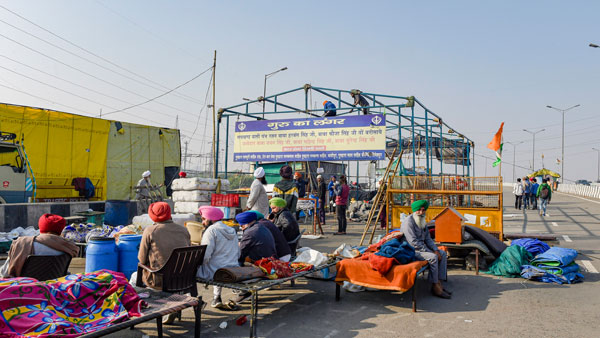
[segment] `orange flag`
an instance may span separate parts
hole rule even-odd
[[[494,151],[498,151],[500,149],[502,137],[502,134],[504,122],[503,121],[499,129],[492,140],[487,146],[490,149]]]

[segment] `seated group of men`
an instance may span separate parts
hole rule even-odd
[[[296,238],[299,234],[298,225],[290,211],[285,208],[286,202],[280,198],[273,198],[270,202],[272,210],[270,217],[272,221],[264,218],[262,214],[256,211],[247,211],[239,214],[235,217],[244,232],[239,242],[235,229],[221,222],[224,216],[223,212],[218,208],[210,206],[203,206],[199,210],[205,230],[202,236],[201,245],[207,245],[203,262],[197,272],[197,277],[210,280],[218,269],[243,265],[247,260],[254,261],[264,258],[274,257],[287,262],[295,251],[295,244],[288,246],[288,242]],[[143,234],[138,256],[140,262],[153,268],[159,268],[166,263],[173,249],[191,245],[189,232],[184,227],[172,225],[170,206],[163,202],[155,202],[149,208],[149,216],[156,223],[145,229]],[[222,288],[214,285],[211,306],[217,308],[229,308],[249,297],[249,293],[240,294],[228,305],[224,305],[221,298]],[[150,287],[159,288],[160,281],[155,280],[151,273],[145,271],[142,277],[143,282]],[[132,281],[137,277],[132,276]]]

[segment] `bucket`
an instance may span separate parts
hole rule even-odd
[[[127,225],[129,224],[129,212],[128,207],[129,201],[125,200],[107,200],[105,204],[105,208],[104,223],[112,226]]]
[[[118,271],[124,273],[128,280],[130,278],[132,273],[137,271],[138,262],[138,254],[139,248],[141,241],[142,235],[130,235],[124,234],[119,237],[119,241],[117,245],[118,251]]]
[[[114,238],[98,237],[90,237],[86,251],[86,259],[85,272],[87,273],[103,269],[114,271],[117,271],[118,265],[118,253]]]

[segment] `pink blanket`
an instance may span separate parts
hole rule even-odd
[[[20,278],[0,279],[0,337],[57,337],[76,337],[86,333],[99,330],[114,323],[122,321],[133,316],[141,316],[141,309],[142,301],[122,273],[106,270],[102,270],[91,273],[69,275],[58,279],[41,282],[30,278]]]

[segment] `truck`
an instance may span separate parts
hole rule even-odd
[[[33,194],[33,186],[28,171],[27,158],[21,143],[17,139],[17,134],[0,131],[0,204],[11,203],[25,203],[29,201]]]

